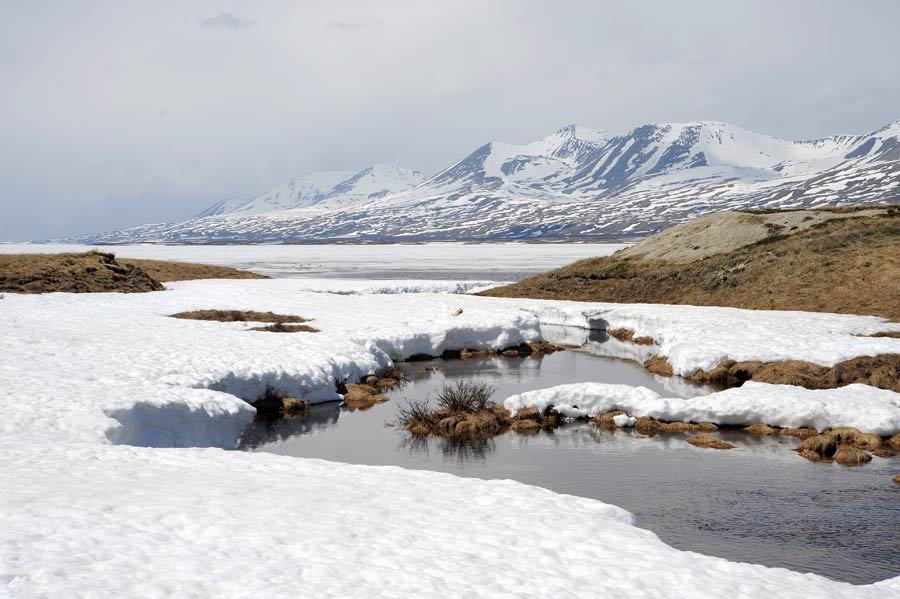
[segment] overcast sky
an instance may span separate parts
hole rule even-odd
[[[491,139],[519,143],[537,139],[570,122],[618,132],[644,123],[719,120],[785,138],[809,139],[839,132],[863,133],[900,118],[900,2],[792,1],[633,2],[419,1],[88,1],[0,0],[0,240],[34,239],[91,233],[145,223],[181,220],[222,199],[253,196],[294,177],[318,170],[363,168],[375,162],[392,162],[433,173]]]

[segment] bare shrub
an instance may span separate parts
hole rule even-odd
[[[401,425],[412,432],[416,432],[416,427],[426,427],[426,433],[433,419],[431,410],[427,399],[406,399],[406,404],[398,408],[398,420]]]
[[[494,404],[491,398],[495,389],[482,381],[457,381],[455,385],[445,385],[437,397],[437,402],[440,409],[452,413],[477,413],[491,408]]]

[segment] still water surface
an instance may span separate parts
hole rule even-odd
[[[736,560],[790,568],[855,583],[870,583],[900,574],[900,489],[890,481],[898,460],[875,459],[865,467],[849,469],[834,465],[810,464],[789,450],[796,442],[793,438],[759,438],[736,432],[722,435],[739,448],[725,452],[691,447],[675,434],[644,438],[627,431],[606,432],[578,422],[528,437],[511,432],[482,442],[453,443],[436,437],[418,441],[391,425],[404,398],[434,397],[443,384],[461,379],[484,380],[495,386],[497,400],[527,390],[574,382],[598,381],[646,386],[664,394],[688,396],[705,390],[649,374],[635,363],[596,356],[580,351],[567,351],[543,357],[470,359],[403,364],[412,381],[390,395],[392,400],[365,411],[351,411],[336,402],[312,406],[310,416],[269,423],[256,422],[242,437],[242,449],[368,465],[393,465],[489,479],[513,479],[559,492],[597,499],[623,507],[636,515],[639,526],[652,530],[671,546]],[[422,374],[425,366],[438,370]]]

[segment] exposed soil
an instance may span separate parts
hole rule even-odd
[[[685,262],[660,259],[665,253],[642,252],[641,248],[653,247],[655,239],[667,235],[666,231],[651,237],[630,249],[607,257],[586,259],[562,268],[509,285],[481,292],[486,296],[636,303],[656,303],[725,306],[753,309],[797,310],[876,315],[898,320],[900,316],[900,208],[889,207],[874,215],[867,211],[825,213],[848,218],[821,220],[804,229],[773,229],[770,235],[733,249],[726,243],[716,245],[716,252]],[[668,233],[670,250],[681,244],[697,244]],[[719,222],[715,237],[722,237],[728,233]],[[716,214],[692,222],[695,227]],[[714,237],[711,229],[704,234]]]
[[[23,293],[33,294],[38,293],[63,292],[85,293],[108,292],[132,293],[164,290],[163,281],[220,278],[267,278],[261,275],[231,268],[188,263],[147,260],[118,259],[111,253],[91,251],[82,253],[54,254],[0,254],[0,292]]]

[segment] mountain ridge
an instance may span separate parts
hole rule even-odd
[[[620,135],[571,124],[527,145],[490,141],[431,177],[403,167],[380,163],[356,173],[342,171],[308,174],[246,201],[231,200],[215,204],[196,217],[180,223],[147,225],[78,239],[92,243],[161,242],[276,242],[474,240],[605,239],[646,235],[702,214],[725,209],[814,207],[900,201],[900,119],[869,133],[835,135],[807,141],[793,141],[760,134],[721,121],[645,124]]]

